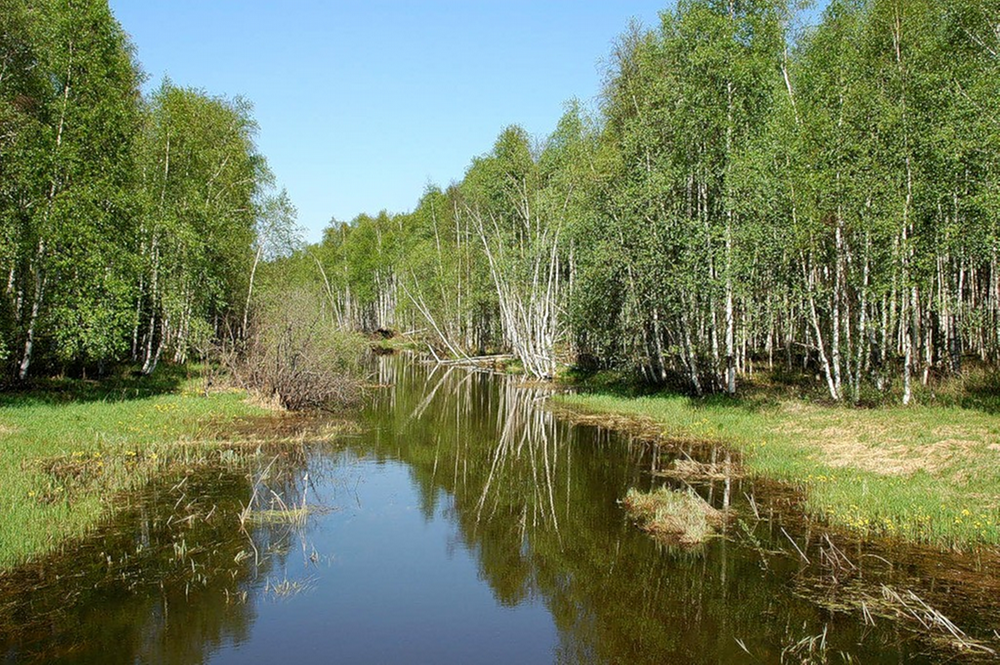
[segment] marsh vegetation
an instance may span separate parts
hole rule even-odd
[[[631,518],[635,520],[644,530],[667,542],[674,541],[684,545],[695,545],[703,543],[715,534],[723,519],[723,514],[691,490],[674,490],[667,487],[662,487],[650,492],[641,492],[631,488],[622,501],[623,505]]]
[[[462,662],[472,651],[502,659],[554,660],[558,650],[578,662],[661,662],[665,657],[703,663],[752,656],[767,663],[809,652],[870,662],[988,662],[998,645],[991,631],[1000,615],[997,559],[984,551],[972,556],[857,538],[824,528],[803,512],[800,492],[742,475],[733,449],[707,442],[653,440],[639,427],[630,434],[556,416],[547,406],[548,387],[466,368],[381,356],[374,382],[381,386],[354,426],[335,435],[329,421],[292,416],[243,419],[229,429],[231,436],[255,442],[243,452],[220,450],[214,462],[174,466],[136,495],[96,531],[1,574],[2,610],[20,619],[0,622],[0,645],[13,658],[94,663],[111,651],[155,660],[177,649],[180,662],[235,662],[248,653],[308,657],[298,646],[321,643],[352,660],[416,658]],[[637,528],[620,502],[632,490],[684,499],[708,514],[717,534],[697,547],[651,537]],[[118,639],[115,645],[89,638],[89,626],[106,626],[113,615]]]
[[[650,439],[708,441],[725,444],[739,460],[741,470],[758,478],[782,481],[802,490],[804,510],[834,528],[851,530],[864,537],[902,540],[967,551],[985,548],[994,552],[1000,543],[1000,504],[995,489],[1000,481],[1000,424],[994,414],[956,406],[886,407],[861,411],[792,399],[760,400],[699,399],[673,394],[635,396],[602,390],[557,396],[557,403],[578,413],[604,414],[612,425],[634,418]],[[709,467],[691,467],[685,459],[659,472],[670,475],[717,473],[720,460],[709,460]]]

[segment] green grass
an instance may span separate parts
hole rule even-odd
[[[719,397],[697,399],[665,393],[640,397],[604,392],[560,395],[556,401],[575,410],[652,420],[666,436],[725,442],[742,452],[745,469],[752,475],[788,482],[803,489],[806,511],[836,527],[849,529],[866,536],[884,536],[945,547],[963,548],[1000,545],[1000,418],[988,409],[935,405],[865,409],[823,405],[783,398],[771,400],[751,399],[743,401]]]
[[[54,550],[66,541],[83,536],[111,514],[122,497],[179,464],[197,463],[223,444],[218,423],[266,412],[248,403],[243,393],[228,391],[203,392],[204,382],[189,370],[165,367],[153,378],[121,377],[100,382],[74,381],[46,381],[29,391],[0,394],[0,471],[6,506],[0,517],[0,570]]]
[[[401,334],[387,339],[379,336],[369,340],[370,347],[384,352],[391,353],[402,351],[426,351],[427,347],[416,339],[401,336]]]

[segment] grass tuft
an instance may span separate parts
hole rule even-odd
[[[692,491],[680,491],[662,487],[651,492],[641,492],[633,488],[629,490],[622,503],[630,517],[639,523],[643,529],[660,539],[685,545],[701,544],[715,534],[715,530],[722,522],[722,513],[711,506]]]

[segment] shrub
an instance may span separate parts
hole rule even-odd
[[[292,289],[271,294],[259,303],[248,325],[243,343],[225,356],[225,364],[238,384],[268,401],[276,401],[289,411],[350,405],[359,398],[361,363],[366,345],[361,336],[337,328],[327,314],[323,300],[306,289]]]

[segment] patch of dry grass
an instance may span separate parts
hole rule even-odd
[[[692,459],[675,459],[669,468],[654,472],[654,475],[679,478],[689,481],[700,480],[721,480],[737,478],[742,475],[737,465],[733,462],[713,463],[700,462]]]
[[[715,534],[716,527],[721,526],[723,518],[722,513],[713,507],[692,491],[680,491],[662,487],[651,492],[641,492],[633,488],[629,490],[622,503],[630,517],[638,523],[643,529],[659,539],[684,545],[693,545],[702,543]]]
[[[775,415],[782,428],[804,446],[816,451],[818,461],[836,468],[851,467],[882,475],[908,476],[921,471],[932,474],[947,473],[954,465],[963,466],[972,458],[982,458],[989,463],[987,452],[1000,450],[1000,419],[983,414],[930,407],[915,407],[911,409],[890,408],[866,411],[818,407],[802,403],[784,402]]]

